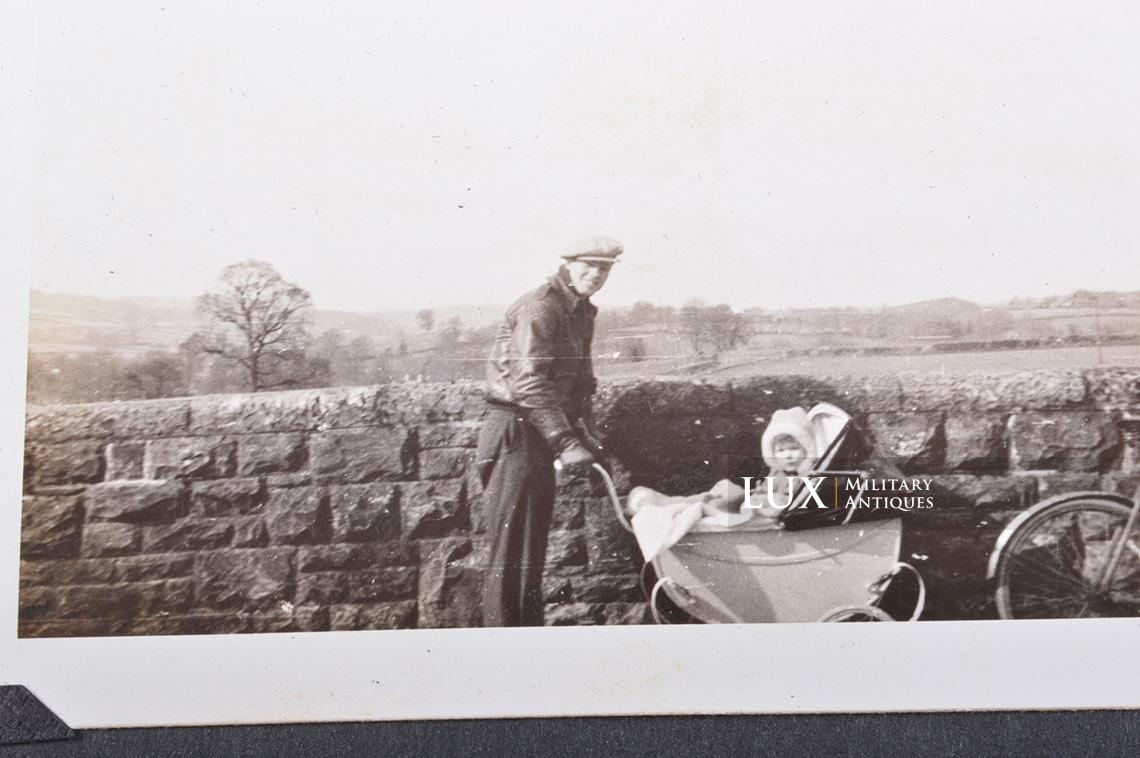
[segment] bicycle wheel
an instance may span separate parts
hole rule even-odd
[[[1036,514],[1015,531],[999,558],[995,598],[999,617],[1006,619],[1105,617],[1127,617],[1140,615],[1140,534],[1130,534],[1112,577],[1100,586],[1113,547],[1126,525],[1131,508],[1110,500],[1088,499],[1059,503]]]

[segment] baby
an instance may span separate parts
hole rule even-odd
[[[763,457],[769,468],[769,481],[758,482],[750,507],[757,508],[774,518],[782,507],[790,504],[793,493],[792,486],[795,477],[805,475],[813,469],[818,458],[813,430],[806,413],[802,408],[794,408],[777,411],[765,431],[761,443]]]
[[[805,411],[799,407],[775,411],[761,439],[762,455],[770,470],[772,502],[780,506],[788,505],[794,477],[805,474],[813,468],[818,457],[812,426]],[[754,517],[775,523],[781,509],[768,506],[768,484],[763,478],[751,482],[751,503],[745,503],[745,489],[733,480],[720,480],[709,490],[697,495],[668,497],[648,488],[638,487],[631,491],[628,503],[629,511],[635,512],[645,505],[684,507],[693,516],[697,515],[695,505],[700,504],[700,517],[717,517],[728,526]]]

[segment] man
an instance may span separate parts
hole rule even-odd
[[[480,435],[475,462],[483,485],[485,522],[491,548],[482,591],[485,626],[532,626],[543,624],[542,576],[555,494],[554,460],[569,474],[586,473],[602,451],[592,427],[591,397],[596,387],[590,354],[596,308],[588,299],[602,287],[623,250],[619,241],[599,236],[574,243],[563,253],[564,263],[543,285],[524,295],[509,308],[497,332],[487,369],[489,410]]]

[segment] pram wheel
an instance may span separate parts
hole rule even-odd
[[[832,611],[819,620],[823,622],[887,622],[896,620],[886,612],[874,606],[853,606]]]

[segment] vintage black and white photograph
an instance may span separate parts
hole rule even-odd
[[[37,10],[26,332],[26,404],[18,544],[18,637],[22,640],[461,629],[857,622],[884,625],[1129,618],[1140,616],[1140,184],[1137,12],[1121,3],[1098,15],[1062,5],[977,9],[896,4],[717,6],[686,4],[339,4],[42,5]]]
[[[1099,117],[1132,75],[1101,48],[1089,61],[1101,86],[1082,88],[1078,69],[1039,68],[1058,55],[1051,45],[994,28],[986,69],[961,66],[962,48],[946,40],[908,69],[862,38],[805,59],[787,59],[762,25],[728,29],[726,17],[660,18],[628,36],[638,14],[609,8],[567,30],[542,11],[516,19],[532,30],[494,40],[466,35],[460,12],[347,6],[334,14],[279,10],[273,20],[231,9],[152,9],[102,20],[104,34],[46,12],[39,121],[40,192],[30,300],[20,608],[21,637],[86,636],[582,624],[853,621],[1134,616],[1140,611],[1140,550],[1134,515],[1140,403],[1140,282],[1135,281],[1135,134]],[[1059,83],[1069,83],[1064,119],[1054,111]],[[915,45],[884,32],[878,44]]]

